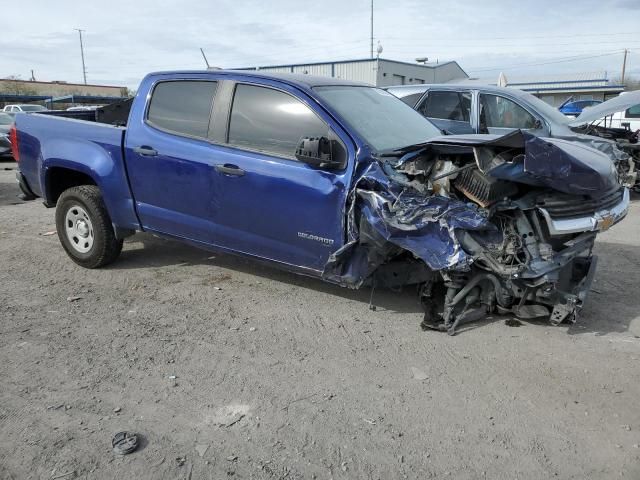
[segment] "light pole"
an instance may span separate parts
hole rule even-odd
[[[83,47],[82,32],[85,30],[80,29],[76,29],[79,33],[80,46],[81,52],[82,66],[84,82],[85,86],[87,84],[86,71],[84,55]]]
[[[370,55],[373,60],[374,57],[374,21],[373,17],[374,13],[374,9],[373,0],[371,0],[371,5],[370,26]]]

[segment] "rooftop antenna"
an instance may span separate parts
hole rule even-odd
[[[207,69],[210,69],[210,66],[204,51],[201,47],[200,49],[201,53],[204,59],[205,63],[207,67]]]
[[[84,55],[83,47],[82,32],[86,30],[80,29],[73,29],[78,31],[79,33],[80,46],[81,52],[82,66],[84,82],[85,86],[87,84],[86,71]]]
[[[376,58],[379,59],[380,55],[383,51],[383,48],[380,42],[381,41],[378,41],[377,48],[376,52],[377,54]]]

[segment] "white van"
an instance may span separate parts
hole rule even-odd
[[[572,124],[583,123],[592,123],[595,125],[607,128],[628,128],[632,131],[640,130],[640,104],[630,105],[627,99],[636,97],[635,92],[622,92],[619,96],[593,107],[588,107],[584,109],[582,113]],[[626,96],[633,93],[631,98]]]

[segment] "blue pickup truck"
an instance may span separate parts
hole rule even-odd
[[[548,317],[553,324],[575,319],[594,275],[596,260],[591,251],[597,234],[626,216],[630,193],[619,184],[611,158],[601,152],[561,139],[539,138],[521,131],[500,135],[444,136],[430,121],[384,90],[362,84],[322,77],[237,71],[156,72],[144,78],[126,120],[109,124],[32,114],[18,114],[10,136],[18,166],[17,179],[25,199],[42,198],[47,207],[56,207],[56,225],[61,245],[73,261],[86,268],[102,267],[118,258],[125,238],[141,230],[209,249],[250,256],[284,268],[352,288],[417,286],[425,311],[423,326],[455,333],[458,324],[480,312],[511,313],[523,318]]]

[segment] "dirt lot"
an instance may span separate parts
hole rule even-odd
[[[577,325],[555,328],[543,323],[526,323],[518,329],[506,326],[502,317],[470,325],[456,337],[420,330],[421,311],[414,291],[376,293],[377,312],[367,310],[368,291],[354,292],[231,257],[216,255],[141,234],[129,240],[119,261],[107,269],[89,271],[76,266],[65,255],[53,231],[53,212],[38,202],[22,203],[16,200],[11,163],[0,163],[0,479],[74,479],[328,478],[583,479],[640,478],[640,200],[633,205],[627,220],[599,238],[600,265],[590,300]],[[139,431],[145,439],[140,450],[123,458],[113,455],[110,444],[113,433],[123,430]]]

